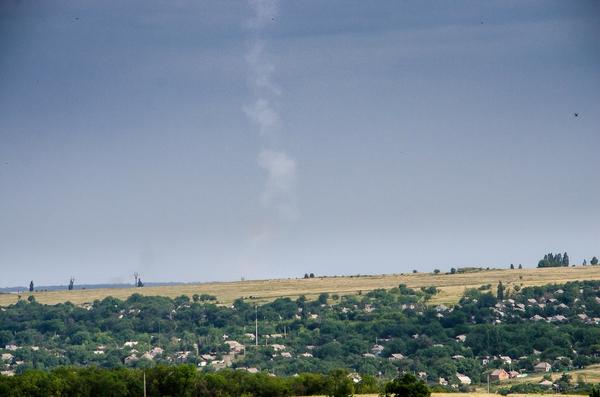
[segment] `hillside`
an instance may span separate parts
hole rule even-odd
[[[581,280],[600,280],[600,266],[570,267],[531,269],[496,269],[457,274],[438,274],[428,273],[361,276],[318,277],[311,279],[284,279],[219,282],[165,286],[157,286],[127,289],[123,288],[84,290],[36,292],[34,296],[39,303],[53,304],[69,301],[78,304],[89,302],[109,296],[125,299],[134,293],[171,297],[176,297],[184,294],[189,296],[205,293],[215,295],[220,303],[230,303],[238,297],[252,298],[259,302],[267,302],[279,297],[288,297],[293,298],[303,295],[310,299],[323,292],[344,295],[368,291],[379,288],[392,288],[402,283],[411,288],[434,286],[442,291],[433,297],[432,303],[452,303],[458,301],[465,289],[490,284],[494,285],[501,281],[510,288],[514,285],[530,286]],[[16,294],[0,294],[0,305],[4,306],[17,302]]]

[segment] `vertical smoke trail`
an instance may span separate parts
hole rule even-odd
[[[278,5],[276,0],[250,0],[249,4],[253,12],[252,18],[248,21],[247,26],[252,33],[252,39],[246,57],[249,68],[249,80],[255,95],[255,100],[242,108],[249,120],[257,126],[262,145],[257,161],[259,166],[266,172],[266,181],[260,201],[267,208],[272,208],[276,210],[280,218],[287,220],[295,220],[298,215],[294,189],[296,181],[296,161],[284,151],[275,147],[275,142],[281,126],[281,121],[275,105],[281,93],[279,87],[273,82],[272,77],[274,66],[268,59],[261,33],[266,26],[274,22],[278,12]]]

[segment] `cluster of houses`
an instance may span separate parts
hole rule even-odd
[[[515,316],[523,317],[523,315],[531,310],[536,310],[541,314],[535,314],[528,319],[532,321],[544,321],[550,323],[557,323],[569,321],[569,314],[575,311],[580,312],[573,317],[578,320],[590,325],[600,325],[600,317],[590,316],[586,313],[586,307],[582,300],[578,298],[574,298],[572,308],[556,298],[565,293],[561,288],[557,290],[537,299],[529,298],[522,302],[518,302],[513,299],[506,299],[496,304],[493,310],[497,317],[496,323],[500,323],[505,316]],[[553,314],[548,316],[541,315],[545,312],[550,312]],[[600,297],[595,297],[595,301],[600,304]],[[583,289],[580,289],[579,293],[583,293]]]

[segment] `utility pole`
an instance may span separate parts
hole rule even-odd
[[[255,305],[255,345],[258,346],[258,328],[257,311],[257,305]]]
[[[148,396],[146,394],[146,380],[145,369],[143,372],[143,392],[144,397]]]
[[[490,374],[488,371],[487,378],[487,391],[489,395],[490,393]]]

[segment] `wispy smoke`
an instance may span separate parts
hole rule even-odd
[[[265,41],[261,38],[261,34],[265,27],[274,22],[278,13],[278,3],[274,0],[249,0],[249,4],[253,12],[253,16],[247,21],[247,26],[253,34],[246,57],[249,68],[249,77],[250,83],[255,93],[255,101],[243,107],[246,116],[257,126],[262,148],[258,156],[258,164],[266,173],[266,183],[260,201],[265,207],[275,209],[281,218],[287,220],[295,220],[298,215],[294,189],[296,181],[296,161],[285,151],[274,146],[280,133],[281,125],[281,119],[276,107],[277,100],[281,93],[279,88],[274,82],[272,77],[275,67],[269,60],[265,48]]]
[[[295,200],[294,189],[296,174],[296,162],[284,152],[265,149],[259,154],[258,163],[267,173],[267,181],[260,201],[266,206],[272,206],[276,208],[280,215],[289,220],[295,220],[298,215]]]

